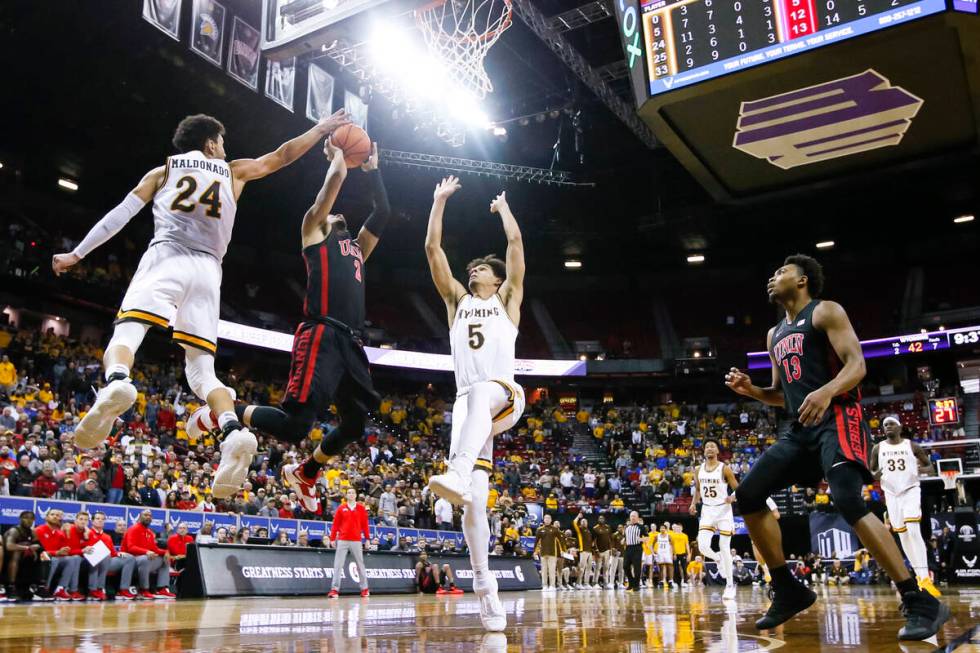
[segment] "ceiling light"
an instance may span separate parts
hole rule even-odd
[[[691,255],[687,256],[687,262],[693,264],[697,264],[705,262],[705,256],[700,254],[695,255]]]
[[[77,191],[79,188],[78,184],[74,181],[64,178],[58,178],[58,186],[66,190],[73,192]]]
[[[502,126],[494,126],[492,129],[494,136],[507,136],[507,129]]]
[[[1,161],[0,163],[0,169],[4,168],[3,167],[3,163]]]
[[[832,239],[827,241],[821,241],[816,244],[816,248],[821,249],[829,249],[835,247],[835,243]]]
[[[962,215],[953,219],[954,224],[961,224],[971,222],[975,219],[975,215]]]
[[[564,261],[564,267],[567,269],[582,269],[582,262],[579,260],[570,260],[572,259]]]

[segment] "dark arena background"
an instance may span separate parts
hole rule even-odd
[[[184,0],[54,3],[15,0],[0,4],[0,51],[8,69],[0,157],[0,521],[3,535],[0,649],[12,651],[754,651],[980,651],[980,230],[980,17],[976,0]],[[383,175],[391,217],[363,275],[367,321],[358,331],[380,399],[359,438],[330,460],[314,483],[316,511],[284,480],[282,467],[306,461],[339,424],[337,406],[322,411],[305,437],[285,441],[255,428],[257,451],[237,494],[211,496],[224,434],[196,425],[202,401],[187,380],[179,326],[149,330],[129,374],[138,394],[100,445],[81,449],[74,435],[104,385],[103,352],[126,293],[155,230],[152,208],[143,208],[113,237],[58,276],[51,257],[68,252],[152,170],[169,162],[175,128],[187,115],[208,114],[224,125],[226,161],[258,157],[318,125],[340,109],[377,144],[379,173],[350,168],[334,209],[358,230],[372,210],[372,182]],[[920,534],[929,559],[926,580],[949,610],[949,618],[925,641],[898,641],[906,600],[842,515],[826,482],[773,493],[789,573],[817,593],[817,603],[776,629],[756,630],[775,595],[735,503],[731,600],[722,568],[701,551],[695,481],[710,439],[737,481],[793,427],[798,416],[731,391],[724,382],[733,367],[764,388],[773,378],[765,335],[787,312],[768,301],[767,282],[792,254],[813,256],[824,266],[824,298],[843,305],[864,354],[860,409],[874,443],[886,441],[885,418],[893,416],[919,452],[920,520],[890,521],[880,480],[862,486],[859,504],[900,533]],[[473,566],[461,508],[439,498],[426,484],[448,468],[456,384],[444,305],[432,282],[425,245],[434,188],[446,176],[458,176],[461,187],[447,204],[442,245],[461,283],[467,262],[511,245],[489,203],[503,191],[520,228],[526,271],[514,373],[527,402],[520,420],[494,438],[488,507],[488,571]],[[324,129],[307,153],[242,192],[222,278],[214,369],[241,404],[280,405],[289,382],[293,332],[303,319],[307,269],[301,254],[301,224],[332,166],[323,154]],[[368,516],[363,563],[334,567],[336,518],[351,487]],[[622,575],[629,534],[609,536],[636,511],[644,550],[639,576]],[[485,629],[486,600],[475,578],[495,576],[507,626]],[[657,565],[647,531],[669,524],[668,563]],[[86,520],[105,520],[102,563]],[[799,462],[802,478],[819,468],[816,456]],[[326,597],[337,573],[340,598]]]

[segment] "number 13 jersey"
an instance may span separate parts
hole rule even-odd
[[[154,235],[151,243],[174,242],[196,251],[204,252],[222,260],[232,236],[237,206],[233,189],[233,179],[230,167],[226,161],[207,157],[200,151],[191,151],[167,157],[164,181],[153,199]]]
[[[485,300],[468,294],[460,298],[450,333],[450,341],[458,394],[465,393],[475,382],[502,381],[514,384],[515,348],[518,331],[508,314],[498,293]]]

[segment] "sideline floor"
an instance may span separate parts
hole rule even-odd
[[[0,651],[109,653],[159,651],[405,652],[481,651],[491,653],[586,651],[590,653],[660,651],[728,653],[782,649],[787,653],[846,650],[850,651],[927,653],[941,646],[961,653],[980,651],[980,589],[948,590],[945,597],[954,614],[935,643],[899,643],[895,635],[902,623],[894,593],[882,588],[820,588],[818,604],[775,632],[758,634],[753,624],[767,603],[763,590],[740,587],[736,603],[722,603],[720,588],[632,593],[592,590],[550,593],[534,592],[500,594],[510,621],[504,634],[485,635],[478,619],[478,604],[473,595],[439,597],[408,595],[343,598],[331,601],[325,598],[255,598],[95,604],[0,604]]]

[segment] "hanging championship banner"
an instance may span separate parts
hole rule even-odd
[[[260,32],[235,16],[233,24],[227,70],[229,75],[256,91],[258,87],[258,76],[260,56],[259,48]]]
[[[345,109],[350,117],[352,123],[366,130],[367,117],[368,115],[368,105],[362,101],[358,95],[349,91],[345,91]]]
[[[310,62],[308,69],[308,85],[306,117],[316,124],[323,116],[332,114],[334,84],[334,78],[325,70],[314,62]]]
[[[218,67],[222,67],[222,60],[225,31],[225,21],[226,11],[224,6],[214,0],[193,0],[191,49],[198,54]]]
[[[182,4],[182,0],[144,0],[142,18],[175,40],[179,40],[179,21]]]
[[[296,58],[292,57],[281,61],[268,61],[266,71],[265,95],[287,109],[293,112],[293,101],[295,86],[295,70]]]

